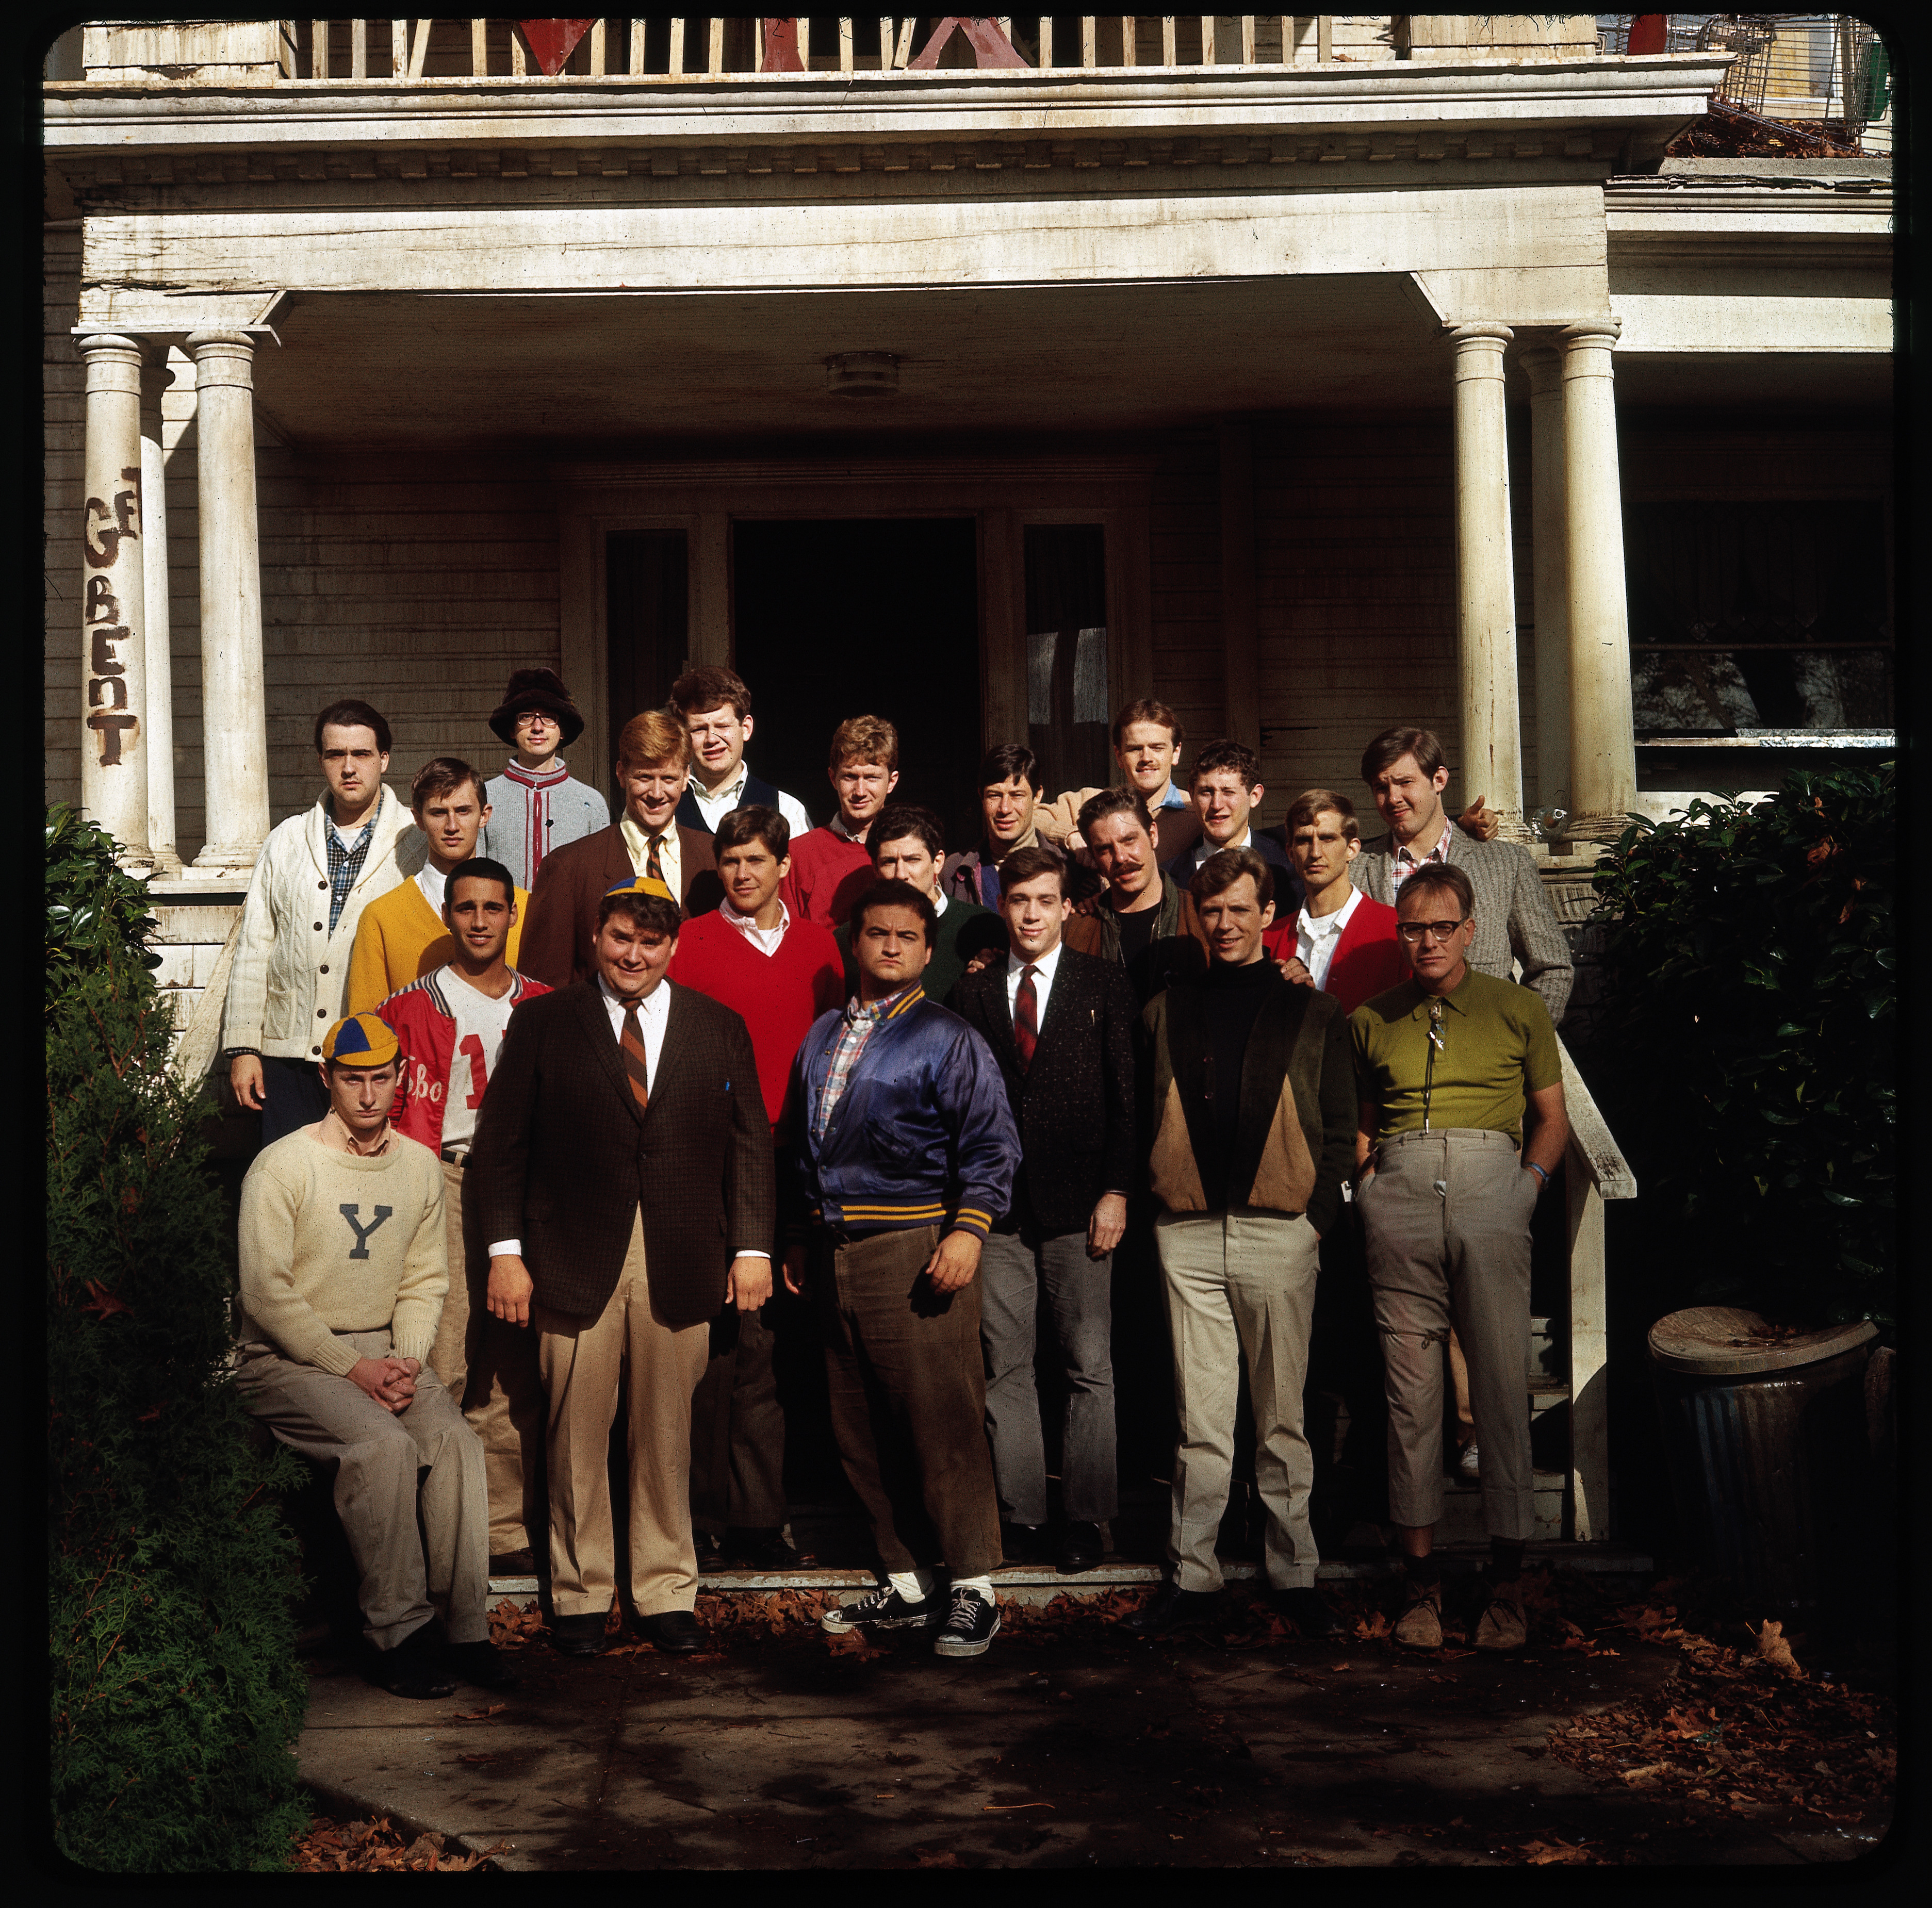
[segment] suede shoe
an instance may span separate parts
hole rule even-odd
[[[1208,1592],[1190,1592],[1182,1589],[1171,1579],[1163,1583],[1150,1604],[1125,1618],[1124,1627],[1131,1634],[1153,1641],[1178,1630],[1204,1628],[1219,1619],[1222,1606],[1222,1593],[1218,1590]]]
[[[1521,1648],[1527,1640],[1527,1627],[1520,1582],[1512,1581],[1492,1586],[1490,1602],[1478,1622],[1473,1642],[1476,1649],[1504,1652]]]
[[[446,1647],[442,1654],[442,1666],[463,1682],[485,1689],[508,1689],[517,1687],[521,1679],[508,1658],[486,1639]]]
[[[1312,1640],[1332,1637],[1339,1633],[1340,1626],[1334,1615],[1318,1588],[1312,1585],[1276,1591],[1271,1601],[1276,1612],[1292,1624],[1300,1637]]]
[[[1426,1586],[1409,1582],[1406,1587],[1406,1603],[1391,1632],[1392,1640],[1406,1647],[1426,1650],[1441,1648],[1443,1640],[1441,1624],[1441,1588],[1439,1581]]]
[[[553,1648],[561,1655],[586,1658],[601,1655],[606,1646],[608,1612],[554,1616],[548,1626]]]
[[[854,1603],[829,1607],[819,1619],[822,1630],[838,1636],[856,1630],[929,1627],[944,1619],[946,1611],[936,1588],[923,1599],[914,1602],[904,1598],[888,1582],[879,1586]]]
[[[1058,1567],[1062,1574],[1076,1574],[1098,1568],[1102,1562],[1104,1550],[1099,1523],[1075,1520],[1066,1524],[1062,1534]]]
[[[410,1633],[400,1644],[388,1649],[368,1649],[364,1670],[369,1682],[398,1696],[421,1700],[448,1696],[455,1691],[458,1678],[454,1672],[439,1660],[434,1621]]]
[[[710,1639],[691,1611],[674,1609],[637,1618],[634,1628],[640,1638],[652,1644],[660,1652],[668,1655],[688,1655],[700,1652]]]

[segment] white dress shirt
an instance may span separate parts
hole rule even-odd
[[[707,829],[714,832],[725,815],[742,804],[749,769],[742,757],[735,773],[714,794],[707,791],[694,774],[688,787]],[[776,807],[789,825],[794,841],[812,826],[804,806],[794,797],[781,790],[778,794]]]
[[[1245,832],[1239,842],[1232,842],[1217,847],[1204,835],[1191,852],[1191,868],[1193,872],[1198,872],[1208,858],[1221,850],[1222,847],[1231,848],[1252,847],[1252,827]]]
[[[440,916],[442,912],[446,891],[447,878],[427,860],[415,878],[418,888],[433,911]]]
[[[1052,949],[1031,964],[1035,969],[1034,980],[1036,997],[1036,1032],[1044,1023],[1048,1002],[1064,942],[1057,942]],[[1023,972],[1028,962],[1022,957],[1010,951],[1006,981],[1010,1016],[1015,1012],[1018,992]]]
[[[671,986],[662,980],[636,1005],[645,1051],[646,1092],[654,1083],[668,1023]],[[611,1026],[614,1040],[621,1040],[626,1009],[600,972],[598,979],[598,992]],[[522,1256],[520,1238],[493,1242],[488,1247],[490,1256]],[[769,1251],[740,1250],[735,1257],[770,1258]]]
[[[674,818],[667,822],[661,836],[659,862],[662,877],[673,897],[681,898],[683,892],[681,880],[681,840]],[[650,834],[638,824],[626,809],[621,819],[620,829],[637,875],[644,876],[649,870]]]
[[[1299,913],[1297,926],[1297,953],[1318,991],[1326,991],[1326,979],[1342,934],[1363,897],[1360,890],[1352,887],[1342,908],[1320,918],[1312,917],[1305,906]]]
[[[720,902],[718,911],[727,923],[738,930],[745,938],[768,957],[777,954],[790,923],[788,911],[782,900],[779,904],[780,919],[777,926],[770,929],[759,928],[754,916],[741,914],[727,898]]]

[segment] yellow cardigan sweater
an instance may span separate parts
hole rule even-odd
[[[350,957],[346,1013],[373,1012],[390,995],[455,958],[456,944],[440,916],[433,909],[412,878],[400,883],[364,908]],[[517,967],[522,926],[528,911],[529,895],[519,887],[513,896],[518,918],[509,932],[505,958],[512,968]]]

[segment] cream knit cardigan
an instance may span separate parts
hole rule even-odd
[[[328,795],[302,814],[286,819],[271,832],[251,876],[223,1012],[221,1047],[252,1048],[272,1058],[320,1059],[322,1036],[345,1014],[351,952],[364,907],[420,871],[428,856],[427,842],[405,806],[386,785],[382,788],[370,847],[333,934],[328,931]]]

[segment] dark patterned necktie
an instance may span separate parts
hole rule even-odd
[[[663,834],[660,832],[650,836],[646,878],[651,880],[660,881],[663,880],[661,854]]]
[[[626,1006],[620,1046],[632,1094],[640,1112],[647,1106],[649,1100],[646,1054],[637,1006]]]
[[[1037,1043],[1037,1008],[1034,976],[1037,970],[1035,964],[1024,966],[1015,1004],[1013,1021],[1014,1037],[1022,1072],[1029,1070]]]

